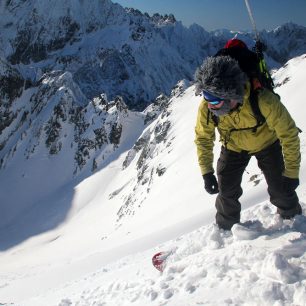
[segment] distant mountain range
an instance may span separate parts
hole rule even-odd
[[[182,78],[192,79],[195,69],[207,55],[212,55],[229,39],[236,34],[227,30],[208,32],[196,24],[186,28],[171,15],[164,16],[157,14],[150,16],[134,9],[126,9],[108,0],[94,0],[90,1],[74,0],[60,0],[48,1],[30,0],[16,1],[1,1],[0,40],[0,58],[9,67],[14,67],[18,73],[18,78],[28,82],[28,86],[37,86],[37,82],[52,71],[63,71],[71,73],[73,82],[77,85],[88,100],[105,93],[111,101],[118,95],[123,97],[129,108],[142,109],[150,103],[161,93],[169,94],[173,86]],[[270,32],[259,33],[268,46],[267,52],[272,66],[281,65],[291,58],[306,52],[306,28],[292,24],[286,24]],[[246,39],[249,44],[253,43],[251,33],[240,33],[241,37]],[[13,86],[12,91],[20,89],[16,83],[17,89]],[[13,80],[17,77],[14,73]]]

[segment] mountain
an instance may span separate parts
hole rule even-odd
[[[305,53],[306,44],[304,39],[305,35],[305,27],[301,26],[292,23],[288,23],[281,26],[270,32],[262,31],[260,35],[267,46],[267,55],[275,61],[283,65],[290,59],[298,56]]]
[[[234,33],[227,30],[208,32],[196,24],[187,29],[171,15],[149,15],[133,9],[124,9],[108,0],[83,1],[79,0],[58,0],[50,2],[34,0],[2,1],[0,5],[1,18],[0,23],[0,79],[2,85],[0,89],[0,178],[1,182],[0,203],[1,212],[0,229],[14,223],[25,225],[32,222],[38,222],[36,229],[39,233],[60,224],[70,210],[75,186],[87,178],[98,173],[127,151],[131,149],[125,161],[126,168],[138,152],[142,152],[142,157],[138,164],[138,175],[133,187],[137,189],[152,181],[151,177],[156,174],[162,176],[164,169],[162,164],[148,172],[147,161],[154,147],[164,145],[163,139],[168,133],[170,124],[167,118],[170,112],[168,107],[171,99],[186,87],[192,78],[195,69],[207,55],[214,54]],[[278,67],[288,57],[305,52],[305,28],[292,24],[288,24],[270,32],[263,32],[262,36],[268,45],[269,61]],[[35,220],[22,221],[26,213],[34,208],[45,217]],[[124,201],[126,205],[121,208],[119,215],[126,214],[125,209],[138,201],[132,191]],[[160,115],[164,119],[152,129],[147,127]],[[251,47],[253,43],[250,33],[240,34]],[[15,238],[22,241],[34,233],[21,230],[24,236]],[[55,216],[54,212],[63,208],[66,212]],[[50,214],[53,220],[47,223],[43,221]],[[16,243],[12,238],[11,245]]]
[[[120,93],[130,107],[142,109],[157,96],[161,93],[170,93],[171,88],[182,78],[192,78],[194,69],[208,53],[198,41],[208,38],[208,33],[199,27],[195,32],[186,28],[171,15],[163,16],[156,14],[151,17],[133,9],[124,10],[122,7],[107,0],[82,1],[78,0],[58,0],[51,2],[32,0],[24,1],[10,1],[2,2],[1,9],[1,16],[6,16],[0,21],[1,35],[1,56],[7,59],[11,65],[18,66],[24,77],[34,82],[39,79],[41,75],[56,70],[72,72],[74,82],[80,87],[85,95],[89,100],[105,92],[111,101]]]
[[[212,222],[214,213],[211,197],[203,198],[203,189],[195,154],[193,129],[198,102],[192,83],[194,71],[206,56],[214,54],[227,40],[237,34],[227,30],[208,32],[196,24],[186,29],[173,15],[144,14],[137,10],[124,8],[107,0],[59,0],[49,1],[27,0],[9,0],[0,2],[0,193],[0,267],[0,302],[18,302],[43,294],[37,303],[43,306],[55,298],[57,304],[69,305],[71,298],[59,300],[55,297],[45,300],[44,294],[52,288],[77,279],[116,259],[146,249]],[[271,68],[280,68],[275,75],[277,89],[300,126],[304,130],[303,99],[305,55],[305,28],[292,24],[286,24],[270,32],[262,31],[261,36],[267,45],[266,58]],[[262,175],[251,167],[243,183],[247,191],[246,207],[267,200]],[[238,33],[250,47],[254,44],[251,33]],[[288,300],[298,303],[302,298],[296,297]],[[171,298],[171,291],[164,294]],[[294,55],[298,57],[287,63]]]
[[[22,214],[16,215],[24,203],[11,201],[5,213],[16,218],[1,228],[0,235],[0,303],[24,306],[47,305],[167,305],[171,306],[218,305],[303,305],[305,300],[305,223],[305,215],[284,222],[276,214],[276,209],[269,203],[265,180],[258,168],[255,159],[251,160],[242,182],[244,193],[241,199],[243,208],[242,221],[244,226],[236,225],[232,233],[219,231],[213,224],[215,211],[214,204],[215,196],[205,193],[197,161],[194,139],[194,126],[200,97],[195,96],[195,88],[186,81],[182,81],[174,88],[169,98],[161,96],[143,112],[134,112],[114,105],[106,111],[104,104],[98,104],[98,111],[121,119],[123,137],[114,152],[110,149],[107,165],[99,168],[91,175],[64,185],[57,189],[50,189],[50,195],[43,198],[33,206],[25,207]],[[29,163],[34,167],[25,171],[24,161],[18,156],[19,148],[15,152],[16,159],[1,170],[1,195],[6,192],[13,199],[15,193],[22,193],[25,199],[29,190],[34,198],[46,181],[59,169],[56,165],[61,157],[61,170],[56,179],[61,180],[67,170],[68,161],[59,154],[50,157],[46,147],[40,146]],[[304,98],[305,94],[304,79],[306,64],[306,54],[290,60],[273,74],[277,92],[300,128],[305,132]],[[160,274],[151,264],[151,256],[160,250],[173,251],[164,272]],[[300,185],[297,191],[305,214],[305,163],[301,162]],[[303,131],[300,137],[302,162],[306,153],[305,139]],[[94,118],[94,105],[89,105],[85,117]],[[36,177],[46,162],[45,176]],[[69,157],[71,152],[66,149],[60,153]],[[35,195],[30,183],[36,186]],[[216,154],[220,148],[217,143]],[[9,185],[7,179],[12,179]]]
[[[162,100],[168,100],[173,88],[181,79],[192,80],[195,69],[207,55],[214,54],[234,33],[227,30],[217,31],[209,33],[197,25],[186,28],[171,15],[162,16],[158,14],[150,16],[133,9],[124,9],[108,0],[83,1],[79,0],[58,0],[50,2],[34,0],[26,1],[2,1],[0,7],[1,18],[0,61],[1,98],[0,113],[0,170],[23,159],[29,166],[41,152],[42,156],[38,158],[43,165],[40,169],[44,169],[44,160],[58,160],[67,155],[66,175],[61,177],[61,182],[68,181],[81,173],[89,175],[96,169],[101,169],[106,163],[105,161],[118,146],[124,129],[122,110],[128,114],[131,109],[143,110],[151,103],[165,105],[158,97],[162,95]],[[287,24],[273,31],[261,33],[267,45],[268,61],[275,66],[280,66],[291,57],[304,53],[306,49],[305,28],[292,24]],[[240,34],[252,47],[253,42],[250,33]],[[151,115],[144,111],[144,128]],[[54,177],[59,169],[60,162],[54,168]],[[38,172],[37,177],[45,175],[43,171]],[[24,170],[20,177],[27,176]]]
[[[214,54],[234,33],[228,30],[208,32],[196,24],[186,29],[173,15],[156,15],[150,16],[134,9],[125,9],[109,0],[84,1],[80,0],[55,0],[51,2],[35,0],[12,1],[1,1],[0,12],[2,17],[0,21],[0,58],[18,70],[28,85],[36,86],[42,76],[53,71],[70,72],[73,80],[89,101],[100,94],[106,94],[109,100],[114,100],[118,94],[123,97],[126,104],[133,109],[142,110],[161,93],[169,95],[173,86],[180,80],[184,78],[191,80],[196,68],[206,56]],[[273,61],[273,65],[282,65],[291,58],[305,53],[306,44],[305,39],[306,28],[292,24],[287,24],[274,31],[261,33],[268,47],[267,52]],[[241,35],[252,45],[252,34],[246,33]]]

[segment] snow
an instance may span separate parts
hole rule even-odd
[[[104,265],[92,272],[74,281],[52,289],[43,295],[30,299],[20,305],[144,305],[304,305],[306,292],[305,287],[305,216],[296,217],[294,221],[282,221],[275,215],[275,211],[266,203],[261,203],[253,207],[251,217],[261,220],[263,228],[257,238],[241,239],[237,233],[220,232],[215,225],[208,225],[144,252],[135,253],[110,264]],[[168,259],[165,271],[161,273],[153,268],[150,261],[153,253],[160,250],[172,250],[173,254]],[[93,255],[86,260],[97,261],[97,256]],[[26,275],[29,280],[35,280],[35,276]],[[103,257],[100,253],[99,259],[103,262]]]
[[[200,98],[194,95],[194,86],[172,96],[168,109],[148,126],[142,126],[142,113],[130,113],[126,124],[124,140],[102,169],[82,180],[68,182],[59,189],[52,189],[51,194],[22,216],[16,224],[12,221],[5,227],[1,227],[0,282],[0,304],[21,306],[50,305],[105,305],[109,306],[128,305],[165,305],[170,306],[219,305],[306,305],[306,218],[303,214],[285,222],[276,214],[276,209],[269,203],[265,182],[254,160],[249,165],[243,179],[244,194],[241,199],[243,208],[241,224],[235,226],[231,232],[220,231],[214,223],[214,196],[205,193],[196,155],[194,141],[194,126]],[[277,90],[299,127],[305,131],[306,127],[303,109],[305,90],[302,83],[305,77],[306,59],[305,54],[288,62],[286,66],[275,73],[275,83],[280,85]],[[144,151],[133,151],[132,147],[139,136],[148,135],[147,157],[142,169],[138,162]],[[171,252],[162,274],[151,265],[151,257],[159,251]],[[305,177],[305,163],[302,159],[299,193],[304,215],[306,208]],[[28,183],[16,177],[19,188],[27,188],[31,181],[31,170],[26,169]],[[166,127],[169,122],[170,127],[163,141],[158,142],[160,127]],[[306,155],[304,131],[300,136],[302,157]],[[124,168],[123,164],[130,151],[129,165]],[[60,160],[65,174],[65,157]],[[162,175],[157,174],[157,169],[166,169]],[[119,216],[118,211],[123,208],[125,213]],[[46,166],[52,168],[52,158]],[[144,178],[138,180],[141,169]],[[34,173],[35,181],[38,187],[39,181]],[[251,178],[257,174],[256,182]],[[215,149],[218,155],[219,145]]]

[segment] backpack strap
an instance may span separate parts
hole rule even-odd
[[[225,138],[224,143],[225,148],[227,148],[227,145],[230,139],[233,132],[241,131],[252,130],[253,133],[256,133],[258,127],[259,127],[265,123],[266,121],[265,117],[262,114],[259,107],[258,99],[258,95],[259,93],[262,89],[262,87],[258,87],[255,89],[252,82],[251,81],[250,97],[249,99],[251,108],[257,122],[255,126],[251,127],[239,128],[233,128],[229,130]]]
[[[251,86],[250,93],[250,103],[252,110],[257,122],[256,126],[253,127],[253,131],[256,132],[258,127],[265,123],[266,121],[265,117],[262,114],[259,107],[258,99],[258,95],[259,93],[262,89],[263,88],[260,83],[258,79],[255,79],[250,81]]]
[[[209,124],[209,120],[212,119],[213,122],[215,127],[217,127],[219,122],[219,118],[214,114],[213,115],[213,111],[212,113],[208,107],[207,118],[207,125]]]
[[[247,130],[251,130],[254,134],[257,130],[257,128],[264,124],[266,121],[265,117],[263,115],[260,110],[258,100],[258,95],[259,93],[263,88],[259,80],[255,79],[250,81],[251,86],[250,91],[250,95],[249,99],[251,108],[257,122],[255,126],[237,129],[238,128],[233,128],[229,130],[226,137],[225,138],[224,144],[225,148],[227,148],[227,144],[229,141],[233,132]],[[207,126],[209,123],[209,121],[211,118],[214,124],[216,128],[217,127],[219,122],[219,118],[215,115],[208,109],[207,118]]]
[[[274,83],[270,73],[267,67],[266,63],[264,59],[264,56],[262,50],[261,52],[256,51],[256,52],[258,59],[258,76],[260,77],[260,81],[264,87],[269,89],[269,90],[273,91],[274,85]]]
[[[253,113],[257,122],[257,124],[253,127],[246,128],[242,129],[233,129],[233,131],[236,130],[252,129],[255,133],[256,132],[258,127],[264,124],[266,121],[265,117],[262,114],[259,107],[258,99],[258,95],[259,93],[262,89],[262,87],[258,79],[256,79],[250,82],[251,86],[250,93],[250,105]],[[209,123],[209,121],[211,118],[214,124],[216,128],[217,127],[219,122],[219,118],[215,115],[208,109],[207,116],[207,126]]]

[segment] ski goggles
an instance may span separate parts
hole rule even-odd
[[[210,104],[213,105],[217,105],[224,101],[225,99],[217,97],[206,91],[203,91],[203,96],[206,101]]]

